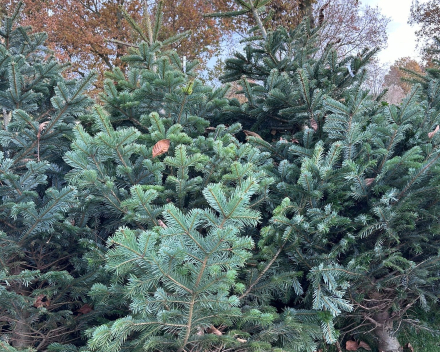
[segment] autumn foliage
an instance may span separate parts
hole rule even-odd
[[[117,66],[121,66],[120,57],[127,52],[128,46],[120,43],[135,43],[139,39],[123,17],[122,8],[135,20],[141,22],[143,14],[147,11],[151,16],[159,1],[125,0],[62,0],[46,1],[24,0],[25,8],[22,21],[23,25],[31,25],[35,31],[43,31],[48,33],[48,47],[54,51],[57,58],[64,62],[70,62],[72,66],[70,72],[82,76],[90,70],[96,70],[102,74],[105,70],[110,70]],[[237,29],[240,23],[203,17],[204,13],[223,10],[231,6],[230,1],[216,0],[212,1],[196,0],[164,0],[163,5],[163,27],[160,40],[188,30],[192,31],[190,36],[172,47],[181,55],[190,58],[208,58],[216,49],[223,36],[230,34],[232,30]]]
[[[404,57],[395,61],[393,65],[392,64],[388,73],[385,77],[385,86],[390,86],[395,85],[401,87],[404,93],[407,94],[411,89],[412,85],[408,80],[412,79],[413,75],[409,71],[421,74],[423,74],[423,68],[421,64],[415,60],[409,57]]]

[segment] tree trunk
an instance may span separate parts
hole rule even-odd
[[[25,307],[22,312],[18,311],[16,316],[14,316],[15,321],[15,325],[12,332],[11,341],[12,346],[19,350],[27,348],[32,347],[31,332],[27,323],[27,319],[29,318],[29,314]],[[23,296],[28,296],[28,293],[21,283],[17,283],[10,286],[13,292]],[[22,270],[18,267],[14,267],[11,271],[12,275],[16,275],[20,274]],[[16,305],[16,310],[18,307]]]
[[[20,315],[19,319],[14,328],[11,341],[12,342],[12,346],[20,350],[20,349],[24,349],[30,347],[31,347],[31,342],[29,337],[30,335],[30,331],[28,326],[27,326],[25,317],[21,316]]]
[[[403,349],[396,337],[393,333],[393,322],[389,318],[389,314],[386,310],[386,312],[380,313],[375,316],[376,321],[382,325],[377,327],[374,331],[378,339],[378,346],[379,352],[402,352]]]

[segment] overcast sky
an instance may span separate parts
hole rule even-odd
[[[416,58],[418,55],[416,48],[415,32],[416,28],[407,24],[410,12],[410,7],[413,0],[362,0],[362,3],[372,6],[378,6],[384,15],[391,18],[391,21],[388,26],[388,47],[380,52],[378,56],[382,62],[392,64],[396,59],[407,56]],[[424,3],[424,0],[419,1]]]

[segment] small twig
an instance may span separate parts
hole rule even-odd
[[[134,44],[129,43],[114,39],[110,39],[106,38],[105,41],[110,42],[117,44],[123,45],[131,47],[135,47],[137,48],[138,46]]]
[[[383,327],[383,324],[382,324],[378,322],[372,318],[366,315],[363,315],[363,318],[369,321],[374,324],[376,328],[379,327]]]
[[[339,341],[336,341],[335,345],[336,345],[337,350],[338,348],[338,352],[342,352],[342,349],[339,343]]]
[[[252,0],[250,0],[250,2],[252,14],[259,28],[262,33],[263,38],[266,39],[267,37],[267,33],[262,22],[257,10],[254,6],[254,4]]]

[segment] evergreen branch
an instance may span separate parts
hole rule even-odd
[[[170,215],[181,227],[184,231],[184,233],[194,241],[194,242],[200,249],[201,250],[206,253],[206,251],[202,245],[192,236],[189,229],[181,222],[179,218],[175,216],[173,212],[169,209],[165,209],[166,213]]]
[[[133,29],[138,33],[141,38],[145,43],[150,43],[149,38],[148,38],[144,35],[143,31],[132,17],[130,16],[122,5],[120,5],[119,8],[123,16],[132,28]]]
[[[115,39],[110,38],[106,38],[105,41],[112,43],[119,44],[117,45],[122,45],[135,48],[138,48],[138,45],[122,41]]]
[[[249,9],[245,9],[247,10],[242,10],[225,12],[221,12],[206,14],[202,15],[205,17],[210,17],[227,18],[240,16],[245,14],[249,13]]]
[[[310,109],[311,105],[310,99],[309,84],[308,79],[304,70],[302,69],[298,69],[297,74],[297,76],[301,86],[301,92],[306,103],[309,109]]]
[[[401,199],[402,197],[408,190],[417,180],[417,179],[434,165],[440,157],[440,153],[437,153],[437,156],[432,160],[429,162],[422,168],[419,171],[408,183],[405,188],[401,191],[397,197],[397,201]]]
[[[278,257],[281,253],[289,239],[288,235],[286,238],[273,257],[265,267],[254,281],[248,288],[239,298],[240,300],[246,297],[253,289],[264,276],[274,263],[277,259]]]
[[[104,128],[103,133],[104,131],[106,132],[108,136],[112,136],[114,131],[113,130],[109,123],[109,121],[102,108],[101,106],[95,105],[95,109],[96,115],[94,116],[97,116],[100,122],[99,125]]]
[[[38,225],[40,225],[43,220],[45,216],[58,206],[59,206],[63,199],[68,197],[71,193],[77,191],[72,187],[71,187],[64,193],[60,193],[60,197],[59,198],[54,200],[52,204],[45,209],[44,208],[34,220],[34,224],[28,229],[20,239],[19,244],[23,244],[24,240],[31,234]]]
[[[219,199],[216,196],[211,188],[208,188],[207,190],[211,195],[216,202],[221,213],[225,220],[226,218],[227,220],[227,216],[223,208],[220,203]]]
[[[147,212],[149,216],[153,221],[155,226],[159,226],[159,223],[158,223],[156,218],[152,215],[148,207],[146,206],[144,202],[141,202],[141,205],[143,209]],[[138,199],[142,199],[140,192],[142,192],[142,191],[140,187],[134,187],[134,192],[136,192]]]
[[[250,6],[251,11],[254,18],[262,34],[263,39],[266,40],[267,36],[267,33],[265,28],[256,8],[255,7],[253,1],[255,0],[249,0]]]
[[[65,104],[63,108],[58,113],[58,114],[50,119],[48,124],[43,135],[45,135],[54,130],[54,126],[58,123],[58,121],[64,114],[67,110],[70,105],[68,97],[64,96],[65,100]],[[91,73],[84,79],[82,81],[75,93],[71,98],[71,101],[76,99],[86,88],[90,83],[90,81],[96,77],[96,73]],[[37,140],[34,141],[28,148],[21,151],[17,153],[14,159],[14,163],[23,158],[31,152],[35,148],[37,144]],[[60,89],[62,95],[64,90]]]
[[[18,17],[20,13],[23,6],[24,6],[24,2],[20,0],[17,4],[13,13],[11,17],[11,22],[14,23]]]
[[[15,95],[14,99],[15,101],[16,107],[18,110],[19,106],[19,101],[15,99],[18,99],[20,94],[20,87],[19,89],[18,84],[17,80],[18,80],[16,69],[15,67],[16,63],[15,62],[11,62],[10,64],[11,74],[11,79]]]
[[[154,30],[152,31],[151,27],[151,23],[149,21],[149,27],[148,27],[150,35],[151,44],[152,44],[158,40],[158,37],[160,29],[162,24],[163,16],[163,0],[160,0],[158,4],[156,10],[155,22],[154,26]]]
[[[404,111],[408,108],[411,103],[412,103],[419,94],[421,87],[418,85],[412,89],[410,93],[404,100],[401,106],[401,110]]]
[[[383,159],[377,171],[376,172],[377,175],[380,175],[384,166],[390,155],[390,151],[398,134],[398,129],[396,129],[395,128],[394,133],[388,145],[387,150],[387,155],[383,157]]]
[[[181,352],[188,342],[190,335],[192,327],[192,322],[194,310],[194,305],[197,297],[195,293],[192,293],[192,298],[189,305],[189,313],[188,313],[186,329],[187,329],[185,334],[183,343],[181,348],[179,348],[178,352]],[[196,289],[200,283],[200,281],[205,270],[208,259],[208,256],[206,256],[203,262],[198,276],[196,280],[195,287]]]
[[[188,30],[181,33],[179,33],[169,38],[165,39],[162,43],[163,46],[167,46],[170,45],[190,36],[192,32],[191,30]]]
[[[244,0],[236,0],[237,3],[243,7],[249,10],[251,10],[251,7],[253,7]]]
[[[186,104],[188,96],[187,94],[184,94],[184,97],[182,102],[180,108],[178,115],[177,122],[178,123],[180,124],[181,118],[183,111],[184,108]]]

